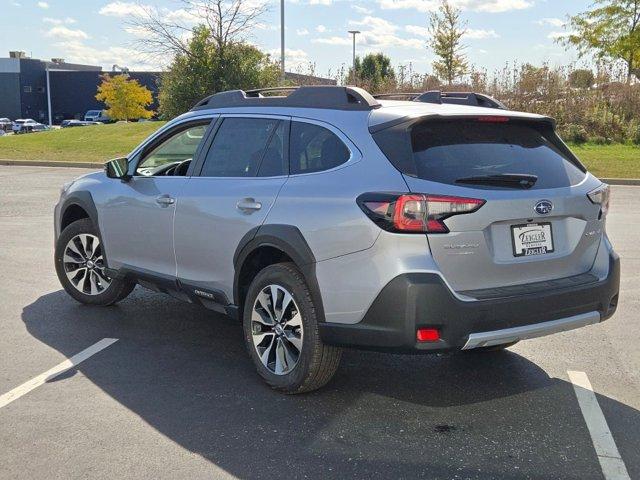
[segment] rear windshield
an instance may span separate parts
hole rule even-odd
[[[538,189],[567,187],[578,183],[584,179],[585,174],[580,164],[571,155],[557,137],[550,126],[535,125],[519,122],[499,123],[467,120],[443,122],[424,122],[416,125],[409,131],[413,158],[412,172],[405,172],[426,180],[448,184],[465,184],[459,180],[479,177],[512,174],[535,175],[538,179],[533,188]],[[480,188],[501,188],[497,186],[476,186]]]

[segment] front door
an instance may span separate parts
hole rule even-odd
[[[136,163],[133,177],[128,181],[109,184],[108,198],[102,203],[102,210],[99,215],[101,229],[109,266],[116,269],[123,268],[175,280],[176,270],[173,236],[173,225],[176,203],[187,179],[186,175],[211,122],[209,118],[183,123],[171,129],[153,141],[131,161]]]
[[[185,288],[224,295],[229,301],[233,301],[234,255],[241,239],[253,228],[263,223],[288,175],[288,164],[286,152],[288,125],[288,118],[268,116],[254,117],[228,115],[223,117],[198,175],[189,178],[176,210],[175,229],[175,241],[178,277]]]

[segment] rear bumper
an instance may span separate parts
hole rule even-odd
[[[341,346],[405,353],[421,353],[460,350],[507,343],[518,340],[546,335],[576,328],[606,320],[613,315],[617,307],[620,276],[620,258],[613,252],[609,256],[609,269],[607,277],[603,280],[575,286],[568,286],[521,294],[509,294],[503,297],[470,301],[463,301],[454,296],[439,275],[432,273],[414,273],[399,275],[384,287],[360,323],[353,325],[330,323],[320,323],[320,334],[325,343]],[[440,332],[440,341],[428,343],[416,342],[416,332],[417,328],[437,328]]]

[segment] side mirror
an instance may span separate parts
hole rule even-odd
[[[125,180],[129,178],[128,172],[129,162],[126,157],[119,158],[113,159],[105,163],[105,172],[108,178],[113,178]]]

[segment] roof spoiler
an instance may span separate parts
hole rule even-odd
[[[221,92],[210,96],[199,102],[193,107],[192,111],[217,108],[246,107],[279,107],[304,108],[333,109],[359,111],[365,111],[380,108],[380,104],[374,97],[365,90],[355,87],[327,86],[304,86],[300,87],[274,87],[244,91],[238,90]],[[263,95],[273,93],[288,93],[288,95]]]
[[[373,96],[377,99],[398,99],[403,98],[411,101],[436,104],[453,104],[507,110],[507,107],[501,102],[487,95],[473,92],[453,92],[429,91],[422,93],[387,93]]]

